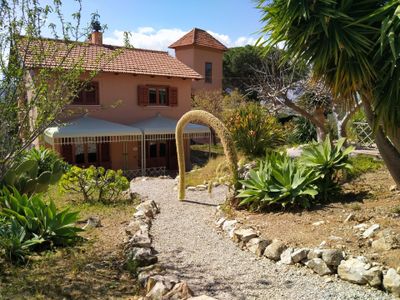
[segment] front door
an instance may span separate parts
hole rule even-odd
[[[147,168],[158,167],[163,167],[161,166],[167,167],[167,142],[165,141],[149,141],[145,144],[147,145],[146,160],[146,166]]]

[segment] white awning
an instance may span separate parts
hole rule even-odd
[[[74,120],[69,121],[61,125],[47,128],[44,133],[45,141],[53,145],[58,144],[88,142],[108,142],[131,141],[140,140],[142,135],[141,130],[137,128],[90,117],[85,116]]]
[[[157,116],[138,122],[131,124],[132,127],[138,128],[142,131],[144,135],[174,135],[176,128],[178,120],[173,119],[164,117],[158,114]],[[191,135],[195,136],[199,134],[210,134],[210,129],[206,126],[195,124],[188,123],[184,130],[184,134]]]

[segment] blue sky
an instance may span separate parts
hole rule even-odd
[[[165,50],[168,45],[194,27],[205,29],[211,33],[229,47],[240,46],[250,43],[251,45],[259,37],[256,33],[260,28],[260,13],[255,7],[255,2],[251,0],[132,0],[82,0],[83,4],[82,19],[85,24],[90,21],[90,13],[97,11],[101,16],[100,21],[109,27],[104,35],[104,42],[112,44],[123,44],[123,31],[128,31],[132,33],[131,43],[136,47]],[[71,13],[77,8],[74,0],[63,0],[66,15]]]

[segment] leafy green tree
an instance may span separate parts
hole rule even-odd
[[[266,36],[264,44],[270,49],[278,45],[284,45],[285,52],[284,56],[287,61],[300,59],[310,64],[315,78],[323,80],[330,89],[336,100],[349,107],[359,100],[361,101],[369,123],[375,132],[376,143],[389,171],[396,183],[400,186],[400,88],[400,21],[399,17],[400,5],[397,0],[367,1],[323,0],[307,1],[285,0],[258,0],[258,7],[262,12],[263,32]]]
[[[0,114],[1,118],[0,135],[0,182],[7,171],[11,167],[18,156],[31,146],[49,125],[53,123],[63,110],[86,84],[96,75],[100,67],[100,63],[90,72],[86,72],[82,66],[85,58],[85,50],[77,56],[77,51],[72,55],[77,45],[76,41],[84,39],[88,36],[89,28],[81,28],[81,0],[75,1],[77,7],[70,20],[63,13],[63,9],[61,0],[45,1],[49,4],[34,0],[9,0],[0,2]],[[43,32],[48,32],[54,39],[43,39]],[[96,17],[93,21],[98,25],[94,30],[102,30]],[[103,55],[99,54],[99,62]],[[61,43],[55,39],[62,39]]]
[[[252,99],[256,99],[257,95],[253,92],[249,93],[248,88],[254,74],[254,66],[259,66],[262,62],[262,53],[260,48],[251,45],[247,45],[243,47],[230,48],[224,55],[223,60],[223,83],[224,89],[237,89],[243,94],[247,96]]]

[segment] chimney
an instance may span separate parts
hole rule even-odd
[[[90,42],[91,44],[100,45],[104,44],[103,43],[103,39],[102,32],[98,31],[94,31],[91,33]]]

